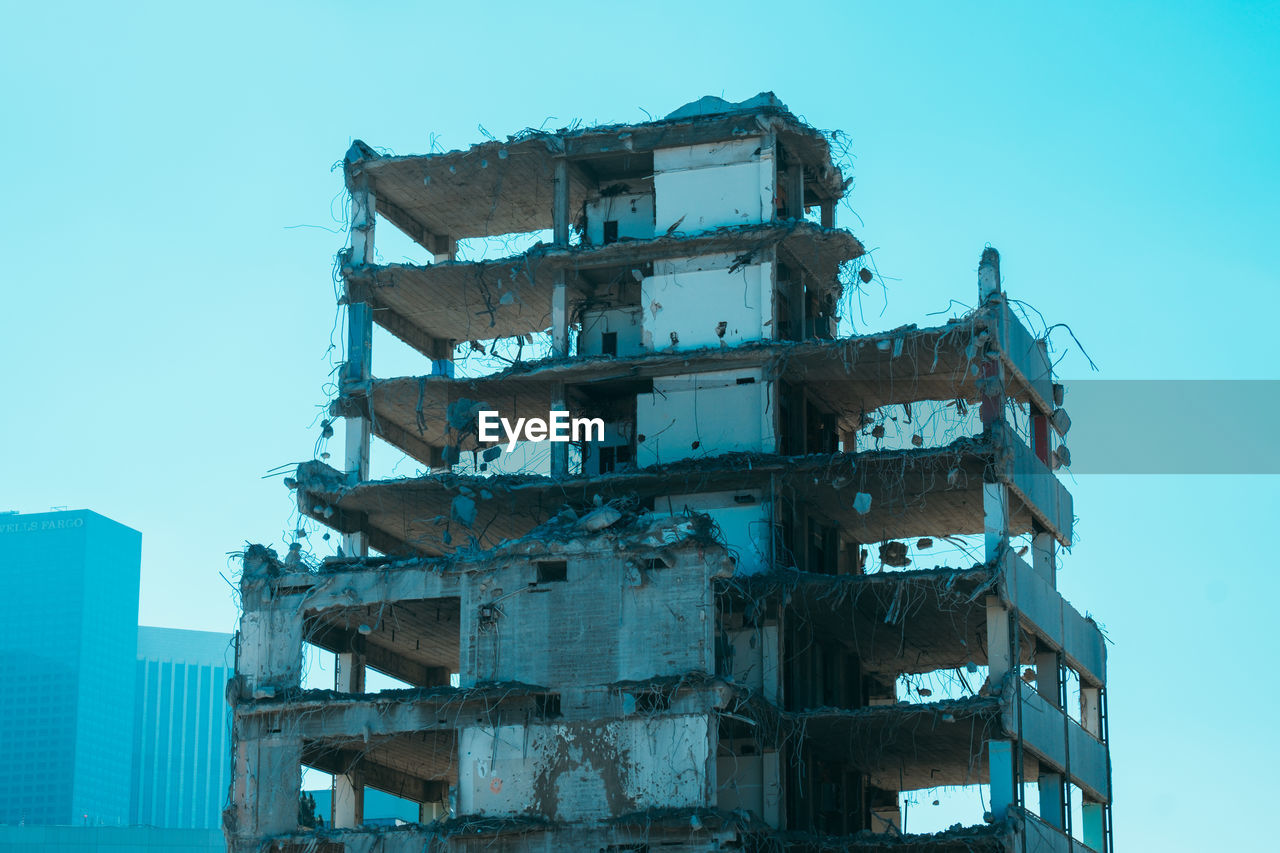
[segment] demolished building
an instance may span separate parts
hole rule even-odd
[[[1060,440],[1069,427],[1044,340],[1027,330],[1002,291],[996,251],[982,252],[976,309],[938,326],[850,336],[839,327],[840,304],[863,269],[864,246],[834,218],[848,185],[825,137],[767,95],[737,105],[706,98],[657,122],[525,134],[437,155],[391,157],[356,142],[345,158],[352,244],[340,257],[348,324],[347,356],[332,414],[347,420],[345,467],[305,462],[292,481],[301,513],[343,535],[343,555],[311,567],[258,545],[245,551],[236,676],[227,690],[235,706],[233,791],[224,829],[235,851],[712,850],[1109,851],[1111,783],[1106,733],[1104,636],[1056,591],[1057,551],[1072,542],[1073,502],[1053,471],[1068,458]],[[604,441],[550,444],[546,470],[499,471],[499,452],[477,439],[480,410],[526,419],[566,410],[604,420]],[[989,804],[966,825],[930,835],[904,833],[903,794],[949,786],[985,786]],[[547,335],[550,356],[479,376],[459,377],[454,354]],[[374,323],[430,359],[426,376],[374,379],[370,359]],[[331,825],[301,829],[296,812],[302,766],[334,774]],[[360,801],[366,785],[420,803],[420,822],[392,828],[363,826]],[[381,217],[434,255],[431,264],[379,264],[374,252],[375,222]],[[547,231],[551,240],[499,260],[461,261],[457,242]],[[371,480],[368,453],[375,437],[418,461],[416,477]],[[339,656],[334,690],[302,689],[304,643]],[[937,542],[971,543],[973,558],[951,567],[911,568]],[[958,694],[935,697],[911,679],[955,672]],[[400,680],[405,689],[366,692],[367,667]]]

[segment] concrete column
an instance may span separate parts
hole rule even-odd
[[[569,168],[568,162],[563,156],[555,161],[554,174],[553,199],[553,236],[554,244],[558,246],[568,246],[571,225]]]
[[[569,356],[568,335],[568,312],[567,285],[563,272],[558,272],[552,296],[552,334],[553,356],[557,358],[565,358]],[[568,442],[551,442],[550,446],[551,458],[551,477],[562,479],[568,477]],[[564,384],[557,382],[552,389],[552,409],[556,411],[567,411],[566,390]]]
[[[1017,786],[1017,777],[1015,763],[1017,751],[1012,740],[988,740],[988,754],[990,773],[990,810],[995,821],[1004,820],[1010,807],[1018,805]]]
[[[335,828],[355,828],[361,826],[363,822],[364,787],[355,776],[338,774],[333,777],[331,808],[331,825]],[[365,665],[363,656],[352,653],[337,654],[337,668],[335,674],[335,690],[348,693],[363,693],[365,689]]]
[[[454,342],[446,339],[433,339],[432,344],[431,358],[432,366],[432,375],[446,376],[451,378],[455,376],[454,351]]]
[[[1100,689],[1096,687],[1081,686],[1080,696],[1081,725],[1088,733],[1101,740],[1101,718]]]
[[[785,168],[784,175],[786,190],[786,215],[789,220],[802,220],[804,216],[804,175],[802,165],[797,161]]]
[[[1037,523],[1033,534],[1032,545],[1032,563],[1033,569],[1052,585],[1056,588],[1056,561],[1055,540],[1051,534],[1039,528]]]
[[[992,692],[998,692],[1007,674],[1014,669],[1010,614],[997,596],[987,596],[986,601],[986,619],[988,666],[989,672],[988,683]]]
[[[555,245],[565,247],[569,246],[570,224],[570,189],[568,161],[562,157],[556,161],[553,194],[553,231]],[[552,296],[552,346],[553,358],[567,358],[569,354],[568,337],[569,315],[567,285],[564,271],[559,271],[556,276]],[[565,479],[568,475],[568,443],[554,442],[550,444],[551,462],[551,477]],[[552,390],[552,410],[567,411],[566,393],[563,383],[556,383]]]
[[[1004,420],[1003,364],[999,359],[988,358],[984,348],[976,355],[979,361],[980,397],[980,417],[984,430]],[[1002,299],[999,270],[999,253],[988,247],[983,252],[979,268],[979,306]]]
[[[269,836],[296,831],[301,784],[301,739],[292,733],[260,734],[257,726],[249,726],[254,732],[246,732],[243,720],[239,718],[236,723],[237,734],[234,751],[233,791],[231,811],[234,823],[232,850],[259,850],[257,840]]]
[[[1065,829],[1065,792],[1063,775],[1048,769],[1046,765],[1042,765],[1038,777],[1039,799],[1039,812],[1042,819],[1050,825],[1061,829]],[[1037,650],[1035,657],[1038,694],[1056,708],[1061,708],[1062,688],[1060,655],[1054,650]]]
[[[351,202],[350,209],[351,262],[357,266],[375,263],[374,244],[376,216],[376,198],[367,177],[357,175],[350,183]],[[364,302],[347,305],[347,359],[342,368],[341,379],[344,385],[359,385],[369,382],[371,375],[372,318],[370,306]],[[354,481],[368,480],[371,437],[371,421],[366,417],[347,417],[346,421],[345,470]],[[367,556],[368,546],[366,533],[344,534],[343,549],[349,555]]]
[[[979,282],[979,304],[984,304],[993,298],[1000,296],[1001,292],[999,263],[1000,259],[998,251],[988,246],[983,252],[981,257],[978,274]]]
[[[1104,804],[1090,801],[1086,799],[1082,804],[1082,836],[1084,844],[1096,851],[1106,851],[1106,808]]]
[[[1106,832],[1107,808],[1104,804],[1091,801],[1086,798],[1082,804],[1082,836],[1085,844],[1097,851],[1107,851],[1107,836]],[[1097,738],[1102,739],[1102,727],[1101,688],[1081,686],[1080,696],[1081,725],[1090,734]]]
[[[821,203],[821,225],[825,228],[830,228],[835,227],[835,201],[825,201]]]
[[[983,488],[984,529],[985,561],[993,566],[1007,548],[1010,523],[1009,518],[1010,499],[1007,486],[1003,483],[985,482]]]
[[[273,697],[286,690],[300,686],[303,636],[302,614],[293,601],[277,598],[271,582],[281,566],[263,546],[251,546],[245,553],[240,585],[243,610],[236,646],[236,678],[239,690],[230,697],[234,702]],[[295,732],[264,730],[259,718],[246,718],[237,713],[234,719],[233,783],[234,793],[231,802],[231,849],[238,850],[259,849],[255,839],[296,829],[298,799],[300,788],[301,740]]]

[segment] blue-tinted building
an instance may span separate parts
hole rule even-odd
[[[132,823],[157,827],[220,828],[221,812],[227,798],[230,775],[230,715],[225,699],[225,685],[235,670],[232,635],[199,631],[143,627],[137,629],[136,712],[133,730]]]
[[[0,684],[7,686],[0,693],[0,823],[117,825],[130,822],[130,791],[127,782],[132,759],[131,737],[121,735],[133,731],[141,534],[90,510],[0,515]]]

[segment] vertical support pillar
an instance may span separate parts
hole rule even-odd
[[[376,199],[366,175],[350,176],[352,263],[359,265],[374,263]],[[342,378],[345,384],[367,384],[371,378],[372,314],[367,303],[355,303],[348,306],[347,360],[343,367]],[[367,416],[346,418],[345,470],[351,482],[364,482],[370,475],[371,421]],[[363,788],[351,775],[334,775],[331,822],[335,828],[355,828],[362,822]],[[339,655],[334,688],[344,692],[363,692],[364,662],[355,655]],[[357,532],[343,535],[343,549],[349,556],[368,556],[368,533]]]
[[[825,228],[831,228],[835,227],[835,202],[830,200],[821,202],[821,225]]]
[[[1106,851],[1105,810],[1104,804],[1090,801],[1086,799],[1082,804],[1082,835],[1084,844],[1096,851]]]
[[[1008,488],[1004,483],[994,482],[984,482],[983,489],[984,531],[985,561],[994,567],[1007,548],[1010,523],[1009,516],[1010,502]]]
[[[1016,642],[1017,625],[1014,617],[997,595],[986,598],[986,617],[989,691],[999,694],[1011,677],[1014,685],[1012,702],[1022,703],[1017,680],[1012,676],[1019,664]],[[1020,804],[1021,750],[1013,740],[993,739],[987,743],[992,816],[996,820],[1004,820],[1010,807]],[[1009,521],[1009,497],[1007,485],[996,482],[985,482],[983,492],[984,520],[984,547],[987,564],[999,569],[1008,547]]]
[[[445,376],[452,378],[455,374],[454,353],[454,341],[446,339],[433,339],[430,354],[432,365],[432,375]]]
[[[990,810],[994,820],[1001,821],[1005,819],[1010,808],[1018,805],[1016,762],[1017,751],[1013,740],[988,740],[988,751],[990,786]]]
[[[556,160],[555,169],[553,208],[554,241],[557,246],[568,246],[570,225],[570,189],[568,169],[568,161],[563,157]],[[552,294],[552,353],[554,358],[567,358],[569,354],[568,335],[569,316],[567,286],[565,271],[557,271]],[[551,477],[560,479],[568,477],[568,442],[551,442]],[[557,411],[567,411],[566,391],[563,383],[556,383],[552,390],[552,410]]]
[[[987,596],[986,601],[986,617],[988,668],[989,672],[988,683],[992,692],[998,692],[1007,674],[1013,670],[1016,664],[1014,660],[1009,612],[997,596]]]
[[[1064,777],[1061,773],[1055,772],[1042,765],[1038,775],[1039,805],[1040,817],[1051,826],[1066,830],[1066,811]],[[1055,707],[1061,709],[1063,684],[1060,655],[1052,649],[1038,649],[1035,657],[1037,693]]]
[[[333,779],[331,806],[331,825],[335,828],[356,828],[363,824],[364,788],[355,774],[336,774]],[[338,654],[335,676],[335,690],[346,693],[363,693],[365,689],[365,663],[363,655],[352,652]]]
[[[988,430],[993,424],[1004,421],[1003,365],[999,358],[990,358],[985,348],[978,353],[980,385],[980,417],[984,430]],[[994,248],[988,248],[983,251],[979,267],[979,305],[984,306],[1002,299],[999,269],[999,254]]]
[[[358,266],[374,263],[374,235],[376,216],[376,199],[366,175],[361,173],[348,178],[351,197],[351,262]],[[347,357],[342,369],[342,383],[349,386],[367,384],[371,376],[372,315],[368,303],[352,303],[347,306]],[[367,416],[346,417],[345,471],[355,483],[368,479],[371,436],[371,422]],[[343,542],[345,552],[350,555],[366,556],[368,547],[366,533],[344,534]]]
[[[804,175],[802,165],[798,162],[792,162],[785,170],[784,175],[786,183],[786,215],[788,219],[799,221],[804,218]]]
[[[1107,827],[1107,807],[1104,803],[1094,802],[1086,798],[1082,804],[1082,837],[1085,844],[1096,851],[1108,851]],[[1081,725],[1090,734],[1099,739],[1103,739],[1103,717],[1101,688],[1081,685],[1080,697]]]
[[[275,696],[301,685],[303,633],[299,596],[277,596],[272,579],[282,569],[278,561],[263,546],[252,546],[245,552],[240,587],[243,610],[236,640],[236,680],[239,690],[233,698],[233,793],[229,810],[232,829],[229,848],[233,850],[258,850],[260,838],[296,830],[301,780],[301,738],[295,730],[274,731],[259,717],[247,717],[238,712],[238,702]]]
[[[1032,564],[1034,569],[1046,580],[1056,588],[1056,557],[1055,542],[1052,534],[1042,529],[1039,524],[1034,524],[1033,528],[1032,551]]]

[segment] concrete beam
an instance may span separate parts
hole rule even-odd
[[[341,655],[354,654],[366,665],[416,687],[434,687],[449,684],[450,671],[446,667],[428,666],[412,660],[370,640],[358,632],[321,624],[307,638],[312,644]],[[363,692],[363,684],[359,689],[347,689],[342,692]]]
[[[1024,745],[1041,762],[1064,774],[1096,802],[1110,802],[1110,790],[1107,747],[1039,695],[1033,688],[1018,679],[1016,699],[1005,703],[1003,709],[1005,730],[1015,736],[1020,732]],[[1021,720],[1018,719],[1017,701],[1021,701]]]
[[[1079,614],[1043,577],[1010,550],[1003,558],[1001,579],[998,588],[1001,600],[1009,607],[1016,611],[1026,628],[1052,648],[1063,653],[1069,666],[1080,674],[1086,685],[1103,686],[1106,676],[1106,651],[1105,640],[1095,623]]]
[[[344,775],[359,779],[363,786],[377,789],[401,798],[410,800],[421,804],[447,802],[449,784],[448,780],[426,779],[374,762],[361,751],[351,750],[329,750],[306,758],[307,766],[336,776]]]
[[[1001,422],[991,426],[993,438],[1004,454],[996,473],[1000,481],[1006,484],[1028,508],[1044,528],[1055,535],[1063,545],[1069,546],[1072,540],[1074,513],[1072,496],[1053,473],[1013,431]]]

